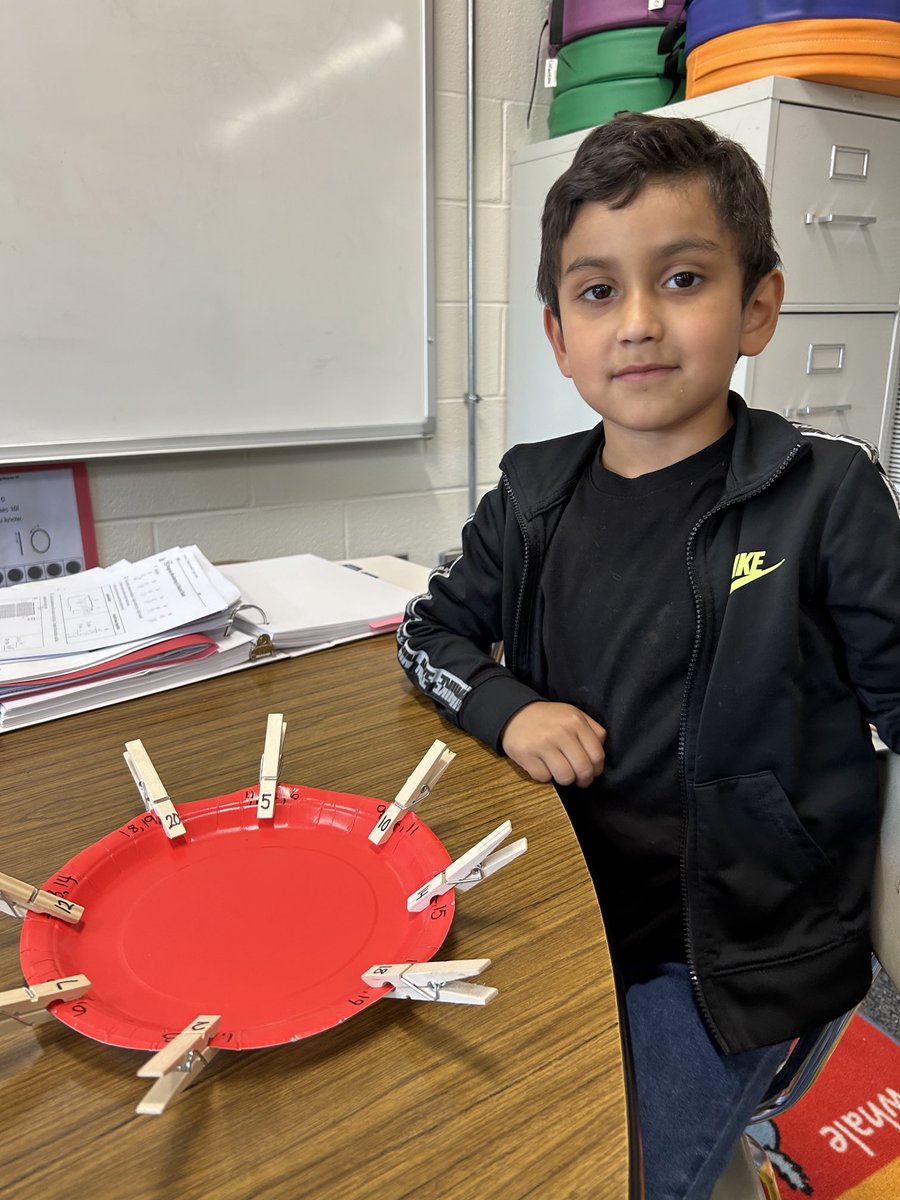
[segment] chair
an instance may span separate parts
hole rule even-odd
[[[778,1200],[779,1192],[774,1170],[764,1147],[753,1133],[754,1127],[779,1115],[799,1100],[815,1081],[854,1014],[852,1010],[821,1029],[798,1039],[775,1077],[767,1094],[744,1135],[727,1169],[716,1183],[710,1200]],[[892,981],[900,985],[900,755],[888,752],[881,756],[882,778],[882,821],[872,895],[873,979],[883,967]]]

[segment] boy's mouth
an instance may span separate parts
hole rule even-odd
[[[654,379],[661,378],[675,370],[675,366],[653,363],[633,364],[625,367],[613,374],[613,378],[618,381],[629,382],[648,382]]]

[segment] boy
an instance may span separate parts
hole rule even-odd
[[[559,366],[603,421],[590,432],[514,448],[504,458],[502,480],[465,527],[462,558],[430,579],[430,592],[412,602],[398,636],[400,663],[449,719],[505,754],[537,781],[553,781],[579,838],[599,896],[614,961],[625,987],[648,1200],[707,1197],[793,1037],[856,1005],[871,979],[867,899],[880,816],[870,721],[893,750],[900,750],[900,525],[895,496],[867,446],[793,425],[771,411],[750,410],[728,386],[738,356],[760,354],[774,333],[783,292],[764,184],[746,151],[696,121],[625,113],[589,135],[546,199],[539,278],[545,328]],[[491,658],[491,643],[503,640],[505,664]]]

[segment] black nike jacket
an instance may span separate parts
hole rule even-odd
[[[845,1011],[862,999],[870,982],[869,895],[879,824],[878,778],[869,721],[893,750],[900,751],[900,518],[896,495],[867,445],[791,424],[773,412],[752,409],[732,393],[736,431],[731,465],[723,498],[692,528],[684,558],[696,602],[696,634],[681,709],[678,761],[683,810],[681,860],[685,948],[699,1006],[718,1045],[729,1053],[788,1039]],[[546,549],[579,477],[603,445],[602,423],[591,431],[513,448],[503,457],[501,483],[483,499],[463,531],[463,556],[451,567],[433,572],[427,593],[411,602],[398,635],[399,663],[448,719],[498,751],[504,725],[517,710],[544,695],[541,576]],[[492,644],[504,642],[504,664],[491,657]]]

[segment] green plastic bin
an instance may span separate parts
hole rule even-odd
[[[684,55],[678,57],[679,86],[673,96],[673,81],[664,74],[666,57],[658,53],[660,31],[658,27],[644,26],[605,31],[578,39],[562,47],[558,56],[556,87],[548,119],[549,134],[553,137],[604,123],[620,111],[647,111],[684,98]]]
[[[572,89],[553,99],[548,116],[548,133],[553,137],[605,123],[621,111],[647,111],[684,99],[684,82],[681,83],[673,98],[670,80],[641,78],[610,81]]]

